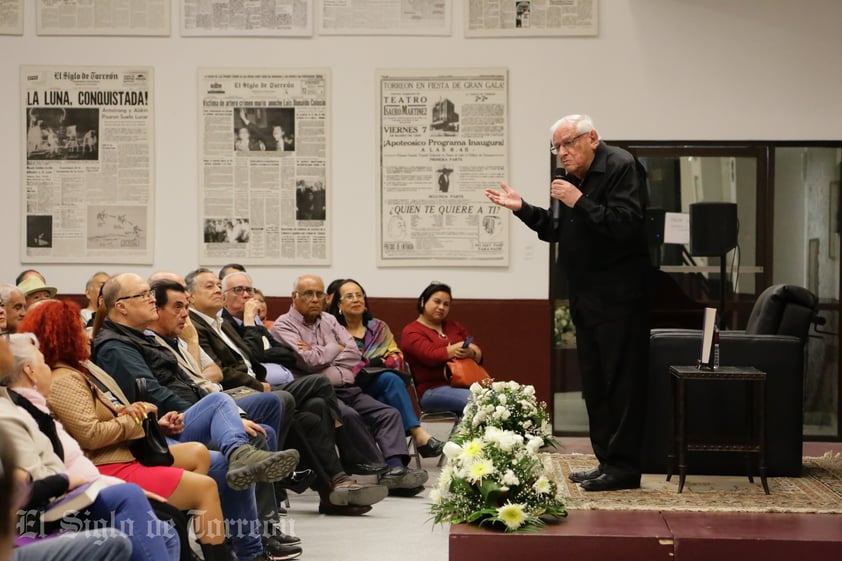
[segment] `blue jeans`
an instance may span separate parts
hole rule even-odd
[[[423,411],[451,411],[461,416],[466,405],[471,395],[470,389],[465,388],[454,388],[450,386],[443,385],[427,389],[420,398],[419,405]]]
[[[226,458],[237,448],[250,442],[243,427],[236,404],[230,396],[221,392],[208,394],[184,412],[184,431],[175,437],[178,441],[185,442],[193,441],[203,443],[208,447],[222,452]]]
[[[285,409],[283,401],[273,392],[265,392],[250,395],[235,401],[236,405],[244,411],[249,419],[262,425],[267,431],[267,439],[270,444],[270,450],[278,450],[278,435],[281,431],[282,419],[285,413]]]
[[[123,561],[128,558],[132,550],[132,543],[127,536],[118,530],[111,528],[104,528],[81,532],[71,532],[37,541],[14,550],[11,557],[11,561],[41,561],[45,560],[56,561]]]
[[[390,371],[385,371],[373,377],[371,381],[361,388],[367,394],[381,402],[391,406],[399,411],[405,431],[420,426],[419,422],[404,382],[398,375]]]
[[[128,483],[106,487],[100,491],[95,501],[80,514],[85,514],[93,522],[103,521],[128,535],[132,545],[132,553],[130,559],[134,561],[154,561],[164,559],[178,561],[180,554],[180,542],[176,531],[168,524],[158,519],[141,488],[135,484]],[[71,520],[77,514],[68,516]]]
[[[230,540],[237,558],[241,560],[252,560],[263,552],[263,547],[261,539],[262,534],[258,517],[254,485],[244,490],[239,491],[231,489],[226,482],[226,475],[228,468],[228,461],[220,452],[210,451],[211,462],[208,475],[214,479],[218,486],[223,515],[226,523],[226,534]]]
[[[222,509],[227,528],[226,534],[230,539],[238,559],[250,560],[262,553],[261,530],[258,521],[254,487],[240,491],[229,489],[225,478],[228,468],[228,456],[235,448],[249,443],[249,439],[243,427],[236,404],[230,396],[221,392],[209,394],[185,411],[184,432],[176,436],[179,442],[195,441],[205,443],[210,449],[211,465],[208,473],[218,484]],[[262,398],[263,394],[256,394],[243,399],[240,403],[256,398],[247,403],[254,412],[271,421],[274,416],[279,422],[282,411],[280,400],[274,394],[266,394],[269,398]],[[264,426],[268,433],[267,441],[277,443],[277,436],[272,426]]]

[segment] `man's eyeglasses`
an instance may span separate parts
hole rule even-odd
[[[310,300],[317,299],[319,300],[325,297],[325,292],[319,291],[307,290],[309,291],[300,292],[296,291],[296,295],[297,294],[306,300]]]
[[[154,290],[148,290],[143,292],[132,295],[125,296],[117,298],[116,302],[131,299],[138,299],[136,298],[144,299],[148,299],[154,295]]]
[[[340,298],[343,300],[349,302],[357,300],[364,300],[364,295],[360,293],[347,293]]]
[[[251,295],[255,295],[255,288],[248,286],[235,286],[226,290],[225,292],[233,292],[238,295],[242,295],[244,293]]]
[[[577,140],[583,136],[588,135],[590,131],[581,133],[567,140],[563,140],[560,144],[556,145],[552,145],[550,150],[553,155],[558,155],[561,148],[564,148],[565,150],[569,150],[576,144]]]

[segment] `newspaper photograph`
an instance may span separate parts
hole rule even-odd
[[[253,0],[246,2],[239,0],[182,0],[180,3],[181,17],[180,31],[182,36],[313,36],[313,0]]]
[[[101,263],[148,264],[153,262],[154,155],[153,70],[149,67],[21,66],[21,98],[24,104],[22,195],[25,219],[22,224],[21,261],[27,263]]]
[[[36,11],[37,35],[104,35],[127,36],[169,36],[171,31],[170,15],[171,11],[171,0],[37,0]]]
[[[487,200],[483,191],[507,176],[508,89],[506,69],[381,70],[376,74],[379,98],[378,124],[380,151],[380,169],[378,251],[378,266],[443,266],[480,267],[507,266],[509,262],[509,214]]]
[[[451,0],[319,0],[318,12],[319,33],[326,35],[451,35]]]
[[[464,37],[589,36],[594,36],[598,34],[597,0],[472,0],[464,2]]]
[[[200,152],[199,208],[203,233],[200,243],[200,262],[208,264],[222,264],[233,261],[279,265],[328,265],[330,260],[328,143],[330,131],[329,69],[206,69],[199,70]]]
[[[0,35],[23,35],[23,0],[0,0]]]

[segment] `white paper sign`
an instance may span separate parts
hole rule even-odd
[[[690,227],[689,214],[685,213],[676,213],[666,212],[664,226],[664,243],[669,244],[690,244]]]

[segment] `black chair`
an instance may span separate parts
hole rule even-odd
[[[810,325],[816,321],[817,297],[804,288],[788,285],[776,285],[766,289],[759,297],[752,311],[745,331],[724,331],[720,333],[720,359],[722,365],[753,366],[767,373],[766,411],[767,443],[767,467],[769,476],[800,476],[802,448],[804,354]],[[667,455],[672,443],[672,398],[669,367],[675,365],[694,365],[701,354],[701,330],[673,329],[654,329],[650,335],[650,359],[642,457],[643,471],[647,473],[667,473]],[[687,410],[688,433],[702,433],[738,439],[745,431],[746,387],[735,382],[725,392],[721,384],[706,385],[690,382]],[[689,474],[745,474],[745,459],[739,454],[708,453],[690,457]]]
[[[411,369],[408,363],[406,367],[410,374],[410,378],[407,384],[407,388],[420,423],[429,422],[439,422],[452,423],[450,431],[448,435],[448,440],[456,429],[461,418],[461,416],[451,411],[443,411],[423,410],[420,405],[420,401],[415,384],[414,377],[411,376]],[[413,438],[409,435],[407,443],[411,454],[414,456],[417,468],[421,469],[421,457]],[[443,464],[445,456],[442,453],[436,465],[440,468]]]

